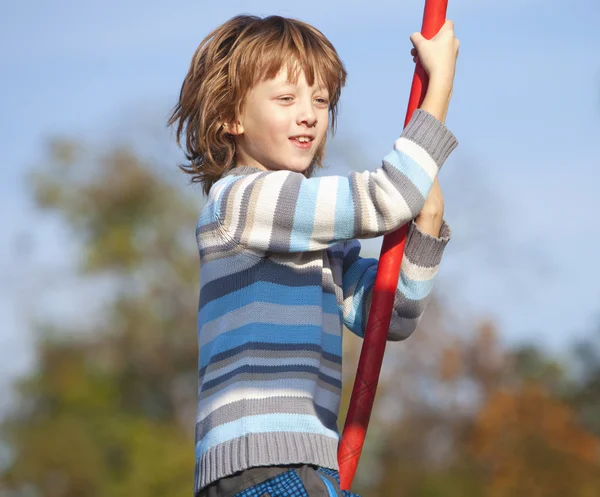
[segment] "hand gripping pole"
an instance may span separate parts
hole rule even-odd
[[[407,223],[396,231],[384,236],[370,310],[355,381],[344,428],[338,449],[338,459],[341,484],[341,489],[350,490],[359,460],[372,410],[388,334],[393,306],[408,229]],[[426,0],[421,33],[427,39],[433,38],[445,23],[448,0]],[[426,92],[428,81],[427,75],[419,61],[417,60],[404,127],[408,124],[414,111],[421,105]]]

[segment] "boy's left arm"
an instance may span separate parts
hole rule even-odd
[[[411,222],[408,230],[388,335],[388,341],[397,341],[406,339],[415,329],[427,305],[445,248],[451,237],[451,229],[441,217],[422,214]],[[343,306],[344,324],[356,335],[363,337],[366,326],[378,264],[377,259],[360,257],[361,246],[359,240],[351,240],[344,243],[342,288],[344,301]]]

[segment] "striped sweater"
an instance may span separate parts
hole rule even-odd
[[[342,383],[342,326],[363,337],[378,264],[377,259],[360,257],[360,239],[378,237],[410,223],[397,289],[388,340],[401,341],[412,333],[425,308],[451,230],[444,221],[439,239],[421,232],[413,221],[422,208],[436,174],[457,143],[452,133],[439,121],[423,110],[417,110],[379,169],[341,176],[309,177],[288,170],[266,171],[244,165],[232,169],[213,185],[199,219],[197,233],[201,269],[198,320],[199,362],[199,383],[196,442],[195,492],[216,480],[251,467],[303,463],[337,469],[338,428],[337,421]]]

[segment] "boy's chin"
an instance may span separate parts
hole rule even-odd
[[[295,172],[306,175],[306,174],[309,170],[313,169],[311,164],[289,164],[289,163],[282,167],[280,168],[282,169]]]

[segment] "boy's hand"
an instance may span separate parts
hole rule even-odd
[[[452,20],[447,20],[438,33],[430,40],[423,37],[421,33],[416,32],[411,35],[410,39],[417,51],[412,54],[418,57],[430,79],[429,84],[442,86],[450,90],[452,89],[455,74],[455,70],[459,49],[460,41],[454,36],[454,24]]]
[[[444,201],[438,179],[436,176],[423,208],[416,218],[415,221],[421,231],[435,237],[439,237],[440,231],[442,225],[444,212]]]
[[[454,22],[448,19],[434,38],[430,40],[425,39],[418,31],[409,37],[415,48],[411,52],[414,62],[418,58],[429,77],[428,90],[420,108],[429,112],[444,123],[452,93],[456,64],[460,43],[454,34]],[[443,221],[444,209],[444,201],[439,182],[436,176],[423,208],[414,221],[422,232],[438,238]]]

